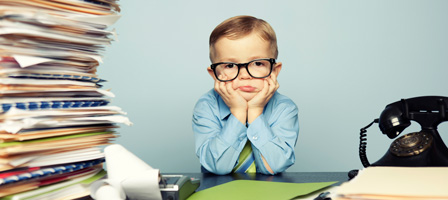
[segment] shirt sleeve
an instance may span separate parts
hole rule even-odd
[[[220,120],[219,109],[215,100],[201,98],[196,105],[193,112],[193,120],[192,124],[195,137],[195,144],[196,154],[199,158],[201,165],[207,170],[216,174],[226,174],[230,173],[236,164],[239,157],[239,155],[247,141],[246,132],[248,128],[231,114],[226,119],[225,124]]]
[[[285,171],[289,167],[295,162],[294,148],[297,141],[299,131],[298,114],[298,107],[291,101],[285,101],[273,106],[276,108],[271,111],[269,120],[266,115],[265,112],[255,119],[249,126],[247,132],[247,138],[251,141],[258,173],[271,174],[266,168],[263,163],[261,156],[263,156],[270,167],[275,174]]]

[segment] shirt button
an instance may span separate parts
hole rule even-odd
[[[257,136],[253,136],[252,138],[253,140],[257,140],[259,138]]]

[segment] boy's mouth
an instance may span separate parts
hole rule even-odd
[[[251,86],[240,86],[239,89],[244,92],[251,92],[255,91],[256,88],[255,88]]]

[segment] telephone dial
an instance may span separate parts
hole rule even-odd
[[[378,119],[376,119],[364,128],[361,127],[359,153],[360,159],[364,167],[373,166],[448,166],[448,149],[437,131],[437,126],[441,123],[448,120],[448,97],[436,96],[422,96],[413,98],[405,99],[387,105]],[[382,133],[386,135],[391,139],[398,138],[393,141],[385,155],[377,161],[371,164],[369,162],[366,155],[367,139],[366,129],[370,127],[373,123],[378,123]],[[398,137],[407,127],[411,125],[411,121],[417,122],[421,127],[421,131],[407,134]]]

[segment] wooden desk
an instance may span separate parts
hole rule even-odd
[[[216,175],[209,173],[177,173],[179,174],[188,176],[192,178],[200,178],[200,187],[195,191],[198,191],[235,180],[254,180],[267,181],[282,182],[299,183],[322,182],[338,181],[340,182],[334,185],[338,185],[343,182],[348,181],[348,177],[347,172],[285,172],[280,174],[272,176],[259,174],[251,174],[253,175],[245,174]]]

